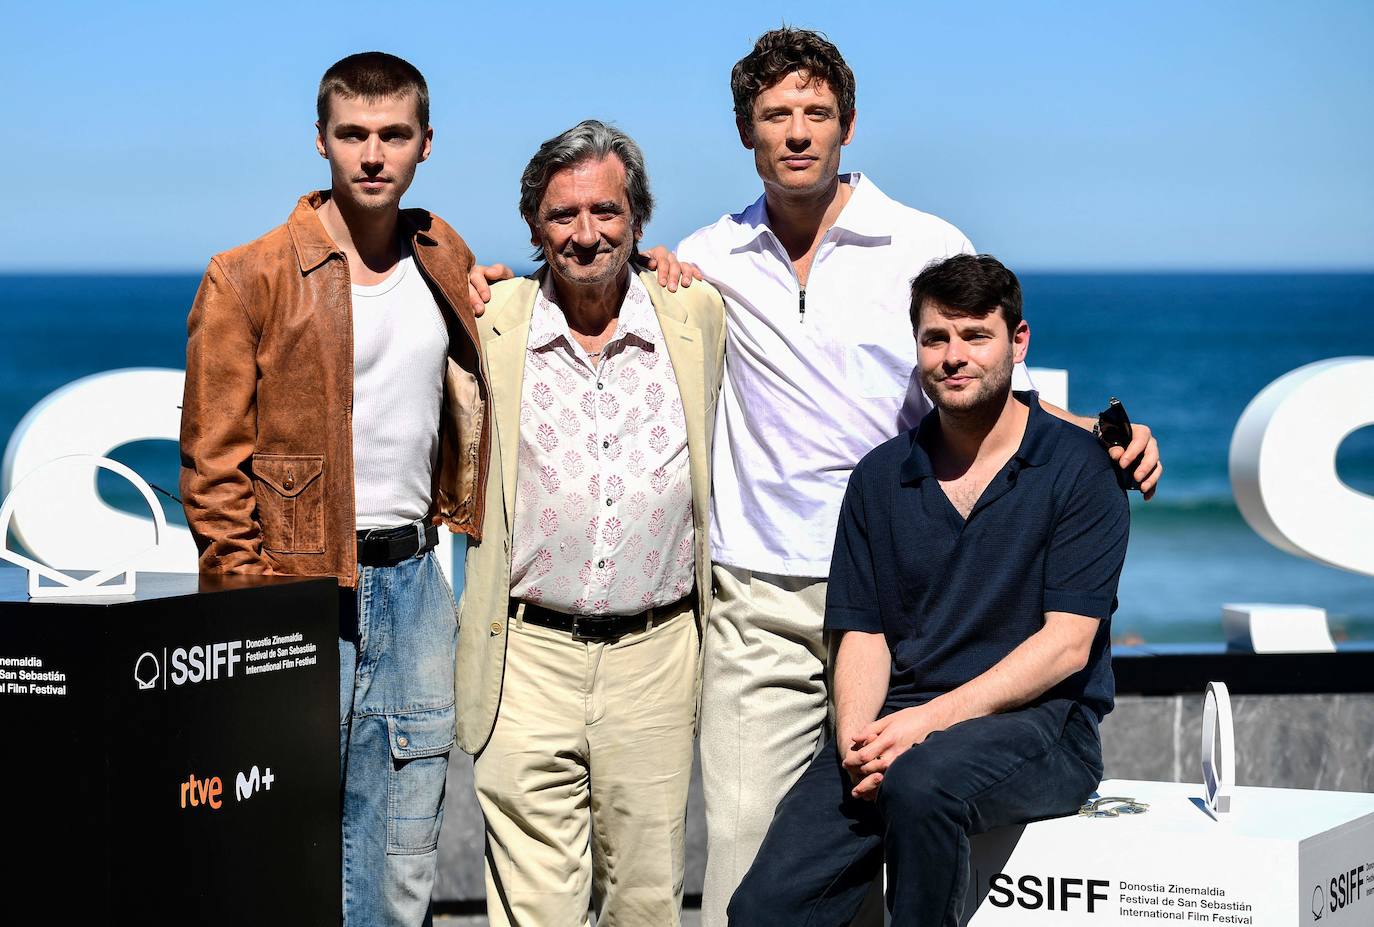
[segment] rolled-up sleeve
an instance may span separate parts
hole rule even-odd
[[[1086,473],[1078,478],[1053,528],[1045,563],[1044,610],[1069,613],[1101,619],[1109,618],[1116,607],[1116,592],[1128,544],[1129,528],[1129,505],[1112,469],[1108,467]]]
[[[186,370],[180,434],[181,473],[180,486],[186,518],[200,552],[200,570],[208,572],[270,573],[270,569],[262,556],[262,545],[250,473],[256,438],[256,356],[258,336],[243,299],[217,259],[212,259],[198,290],[189,318]]]
[[[824,626],[826,630],[839,631],[851,630],[878,633],[884,631],[878,603],[877,587],[864,504],[862,467],[853,472],[842,503],[828,584]]]

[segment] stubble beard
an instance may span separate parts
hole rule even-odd
[[[634,245],[606,252],[607,256],[602,270],[587,273],[588,269],[578,263],[575,257],[545,250],[546,261],[557,275],[569,284],[576,286],[601,285],[618,278],[629,262],[630,255]]]
[[[996,421],[1005,407],[1010,390],[1013,365],[1009,351],[1004,362],[992,368],[986,368],[977,382],[976,394],[969,395],[967,390],[957,394],[944,394],[934,382],[925,383],[926,392],[944,420],[963,429],[974,430],[984,429]]]
[[[413,180],[414,169],[407,174],[390,172],[391,181],[380,191],[374,194],[365,193],[353,180],[357,173],[350,170],[341,174],[331,171],[331,179],[335,197],[346,201],[346,206],[359,215],[375,215],[399,208],[399,202]]]
[[[407,184],[394,180],[381,191],[375,194],[368,194],[360,190],[350,182],[349,187],[349,200],[354,209],[371,214],[381,213],[398,208],[400,199]]]
[[[817,161],[812,170],[801,172],[792,172],[777,161],[777,155],[773,154],[766,160],[762,157],[756,157],[756,170],[761,179],[770,178],[775,189],[787,198],[810,200],[827,194],[838,181],[838,159],[833,164],[824,157]]]

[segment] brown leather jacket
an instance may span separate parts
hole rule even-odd
[[[254,241],[212,258],[189,315],[186,376],[181,429],[181,492],[188,524],[198,544],[202,572],[333,575],[347,588],[356,584],[355,502],[352,447],[353,360],[351,288],[347,261],[314,213],[330,194],[320,191],[302,197],[286,223]],[[451,227],[422,209],[401,212],[401,228],[411,241],[415,260],[447,317],[449,347],[431,511],[432,520],[478,540],[481,536],[490,439],[488,387],[466,291],[473,255]]]

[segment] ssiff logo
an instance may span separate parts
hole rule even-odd
[[[164,648],[161,663],[153,652],[143,652],[135,662],[134,678],[140,691],[158,688],[159,679],[164,689],[169,685],[178,686],[235,677],[237,668],[243,661],[244,641],[235,640],[201,644],[173,649],[169,657]],[[162,664],[167,664],[167,671],[164,675]]]
[[[1069,911],[1081,906],[1090,914],[1095,913],[1097,903],[1107,901],[1109,897],[1106,890],[1111,884],[1106,880],[1059,876],[1022,875],[1018,880],[1004,871],[991,876],[987,899],[994,907],[1009,908],[1014,904],[1029,910]]]
[[[1330,878],[1327,888],[1327,896],[1324,904],[1333,914],[1363,899],[1364,877],[1366,865],[1362,864]],[[1314,895],[1314,918],[1321,918],[1315,908],[1319,900]],[[1316,891],[1320,894],[1322,886],[1319,884]]]
[[[160,667],[156,656],[150,652],[144,652],[136,662],[134,670],[134,678],[138,685],[139,690],[146,690],[155,688],[160,674]]]

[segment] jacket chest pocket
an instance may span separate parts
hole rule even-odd
[[[322,479],[324,455],[259,455],[253,456],[254,491],[264,548],[285,553],[321,553],[324,548],[324,488]]]

